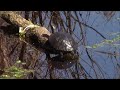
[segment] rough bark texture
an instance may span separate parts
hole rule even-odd
[[[25,39],[27,43],[29,43],[38,48],[37,46],[39,45],[40,46],[44,46],[44,44],[47,40],[49,38],[47,38],[50,34],[50,32],[44,27],[38,27],[36,28],[35,28],[31,30],[27,30]],[[19,15],[14,12],[10,11],[0,11],[0,15],[2,19],[3,19],[7,22],[11,24],[13,27],[19,27],[17,28],[21,27],[25,28],[30,25],[33,25],[33,23],[25,19]],[[12,33],[19,32],[18,30],[20,29],[14,29],[17,30]],[[36,37],[38,41],[33,42],[35,41],[33,40],[36,40]],[[9,32],[13,32],[11,31],[6,31]]]
[[[17,59],[20,59],[21,61],[26,63],[25,68],[32,69],[36,67],[35,64],[35,63],[39,61],[37,61],[39,57],[40,53],[38,50],[42,48],[47,40],[49,38],[47,38],[50,34],[50,32],[44,27],[39,27],[32,29],[27,30],[25,35],[25,39],[22,41],[20,41],[19,36],[19,27],[23,27],[24,28],[30,25],[33,25],[33,23],[29,21],[28,21],[19,15],[14,12],[10,11],[0,11],[0,17],[3,19],[0,19],[0,70],[10,66],[14,64]],[[33,47],[33,45],[36,48],[35,50]],[[5,20],[6,22],[3,21]],[[32,48],[31,46],[32,44]]]
[[[19,15],[14,12],[10,11],[0,11],[0,14],[1,18],[2,18],[8,22],[9,23],[13,24],[13,25],[25,28],[27,26],[34,23],[31,23],[33,22],[27,21],[27,20],[23,18]]]

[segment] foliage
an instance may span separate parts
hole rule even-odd
[[[115,35],[117,36],[116,37],[110,40],[108,40],[106,39],[101,42],[102,43],[91,45],[93,46],[86,46],[86,48],[91,48],[95,49],[99,47],[102,47],[106,45],[110,45],[114,47],[120,48],[120,44],[115,43],[119,41],[120,41],[120,35],[117,35],[116,34],[118,33],[114,34],[116,33],[112,34],[113,35]]]
[[[0,76],[1,79],[22,79],[30,73],[34,71],[30,70],[24,69],[21,67],[17,67],[18,64],[25,64],[20,62],[22,61],[18,61],[14,64],[16,65],[14,65],[9,68],[7,68],[3,71],[5,71],[3,75]]]

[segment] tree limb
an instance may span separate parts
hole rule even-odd
[[[25,37],[25,40],[26,42],[31,44],[37,48],[43,48],[42,45],[43,47],[45,43],[48,39],[48,37],[51,33],[44,27],[39,27],[41,26],[34,28],[31,29],[30,27],[27,31],[26,29]],[[10,11],[0,11],[0,17],[6,21],[6,22],[10,24],[14,27],[19,27],[17,28],[21,27],[25,28],[30,25],[34,25],[32,22],[25,19],[19,15],[14,12]],[[17,31],[16,32],[20,29],[17,30],[16,28]]]

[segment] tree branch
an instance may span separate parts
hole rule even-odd
[[[26,31],[25,36],[25,40],[26,42],[31,44],[37,48],[43,48],[43,47],[45,43],[48,39],[48,37],[51,33],[44,27],[39,27],[41,26],[34,28],[30,28],[27,30]],[[10,24],[14,27],[19,27],[17,28],[21,27],[25,28],[30,25],[34,25],[32,22],[25,19],[19,15],[14,12],[10,11],[0,11],[0,17],[6,21],[6,22]],[[15,29],[17,33],[17,31],[20,29]],[[12,31],[8,31],[11,29],[6,30],[9,32],[10,32]]]

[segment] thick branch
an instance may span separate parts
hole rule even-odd
[[[28,44],[29,43],[38,48],[38,46],[44,46],[45,42],[47,41],[48,37],[50,34],[50,32],[44,27],[36,27],[38,28],[31,29],[26,31],[26,35],[25,40]],[[30,25],[33,25],[33,23],[25,19],[19,15],[14,12],[10,11],[0,11],[0,17],[6,21],[8,23],[9,23],[14,27],[21,27],[25,28]],[[19,30],[15,29],[16,30],[18,30],[16,32]]]
[[[16,26],[25,28],[26,27],[29,25],[34,24],[32,22],[28,21],[19,15],[14,12],[10,11],[0,11],[0,14],[1,18],[2,18],[8,22],[8,23],[12,23],[11,24]]]

